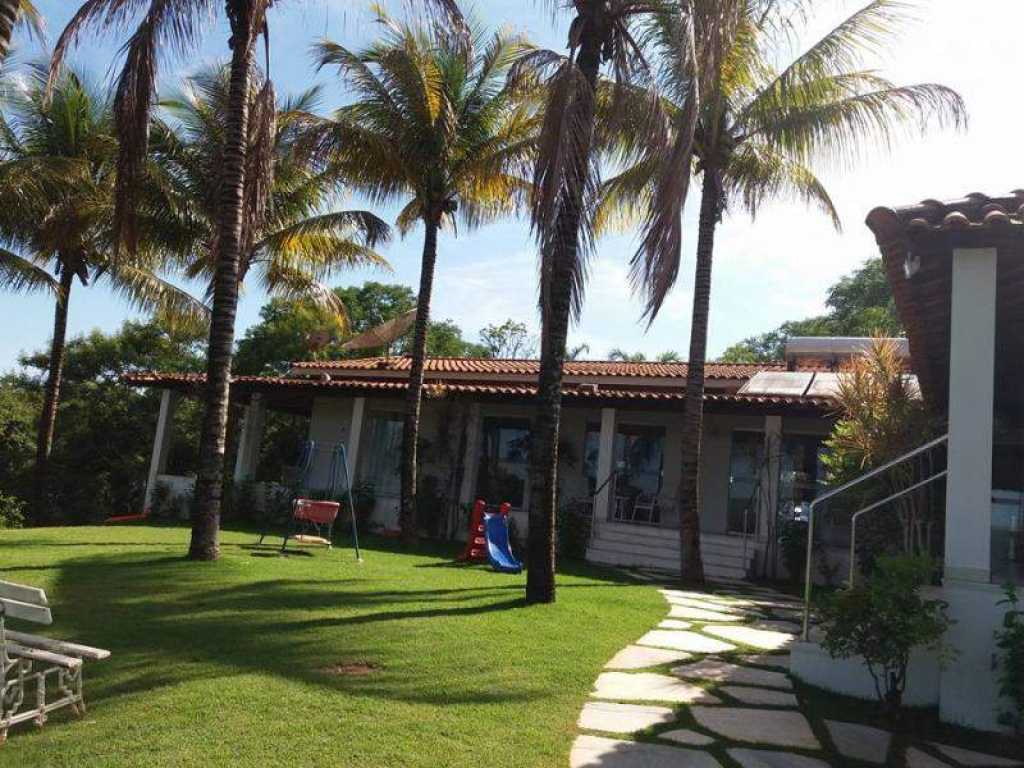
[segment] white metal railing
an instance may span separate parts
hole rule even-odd
[[[815,512],[818,505],[835,497],[846,491],[880,475],[889,470],[948,441],[949,435],[947,433],[874,469],[817,497],[808,505],[807,547],[805,570],[805,587],[802,629],[802,640],[807,641],[809,637],[810,608],[812,588],[814,530]],[[850,587],[853,583],[854,554],[856,523],[860,516],[924,486],[948,473],[948,469],[933,475],[880,501],[862,509],[855,513],[852,520],[851,541],[851,572]]]

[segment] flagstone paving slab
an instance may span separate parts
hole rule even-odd
[[[947,763],[914,747],[911,747],[906,750],[905,756],[906,768],[950,768],[950,764]]]
[[[1002,757],[989,755],[983,753],[933,742],[931,745],[943,754],[960,764],[972,768],[997,768],[1005,766],[1023,766],[1024,762]]]
[[[590,695],[594,698],[630,701],[661,701],[691,704],[695,703],[720,704],[720,700],[704,689],[682,681],[677,678],[655,673],[642,673],[605,672],[600,674],[595,684],[595,691]]]
[[[787,652],[783,654],[762,654],[743,656],[743,663],[753,665],[771,667],[788,670],[790,665],[790,656]]]
[[[659,725],[670,723],[674,720],[674,710],[665,707],[604,702],[590,702],[584,705],[577,723],[578,727],[582,729],[623,734],[629,734]]]
[[[674,618],[698,621],[720,622],[737,621],[742,621],[744,617],[738,614],[692,607],[683,605],[672,605],[670,610],[669,617]]]
[[[812,731],[809,724],[802,714],[788,711],[744,708],[693,706],[690,711],[700,726],[731,740],[776,746],[809,749],[821,749]]]
[[[776,619],[768,619],[755,622],[744,626],[756,629],[781,632],[793,635],[798,634],[801,630],[801,626],[793,622]]]
[[[658,738],[680,744],[691,746],[706,746],[714,743],[715,740],[711,737],[689,729],[677,729],[658,734]]]
[[[711,635],[764,650],[778,650],[789,647],[795,640],[795,636],[789,633],[770,630],[756,629],[744,626],[732,626],[710,625],[703,627],[703,631]]]
[[[712,756],[703,751],[684,749],[672,746],[626,741],[595,736],[582,735],[578,737],[574,743],[570,757],[570,768],[721,768],[720,763]]]
[[[884,730],[856,723],[827,720],[825,722],[831,738],[837,750],[844,756],[850,758],[880,765],[885,764],[891,741],[891,734]]]
[[[723,600],[706,597],[700,598],[671,594],[663,594],[669,604],[698,608],[728,612],[737,612],[742,613],[738,605]]]
[[[757,669],[709,658],[694,663],[671,668],[672,674],[684,679],[758,686],[772,688],[792,689],[792,681],[783,673]]]
[[[798,703],[796,696],[791,693],[752,687],[736,686],[723,686],[718,690],[746,704],[762,706],[797,707]]]
[[[659,623],[658,628],[662,629],[685,630],[690,628],[693,626],[690,622],[674,619],[666,619]]]
[[[651,630],[637,641],[637,645],[667,648],[694,653],[720,653],[735,650],[737,646],[691,631],[657,630]]]
[[[630,645],[620,651],[605,665],[605,669],[616,669],[623,670],[640,669],[683,661],[692,658],[691,654],[680,651],[634,645]]]
[[[744,768],[829,768],[828,764],[817,759],[789,753],[764,750],[742,749],[729,749],[726,753]]]

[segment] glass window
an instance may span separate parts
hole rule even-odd
[[[615,465],[618,470],[616,489],[617,495],[634,499],[638,497],[654,498],[660,494],[662,488],[665,428],[623,425],[618,428],[615,441]]]
[[[782,449],[780,458],[779,511],[784,517],[792,518],[797,507],[804,507],[820,493],[819,485],[823,482],[825,476],[824,469],[820,461],[824,438],[820,436],[804,435],[787,435],[782,438]]]
[[[764,434],[760,432],[746,431],[733,432],[730,459],[729,491],[727,513],[727,531],[739,533],[755,533],[757,524],[756,495],[761,475],[765,468]]]
[[[400,474],[403,433],[403,415],[398,413],[373,413],[369,421],[369,443],[363,454],[362,465],[362,479],[372,483],[378,496],[396,496],[400,494]]]
[[[529,473],[530,424],[527,420],[515,419],[495,419],[489,418],[484,421],[483,436],[477,480],[477,497],[482,498],[489,504],[510,503],[514,509],[523,509]]]

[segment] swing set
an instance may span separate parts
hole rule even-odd
[[[308,491],[309,479],[318,449],[317,442],[310,440],[305,443],[299,457],[297,483],[290,504],[290,514],[280,550],[284,554],[290,541],[299,546],[320,546],[333,547],[333,528],[341,510],[341,504],[336,501],[305,498],[301,494]],[[339,498],[342,479],[351,517],[354,548],[357,562],[363,562],[359,545],[357,523],[352,493],[352,480],[345,443],[336,443],[330,451],[330,460],[328,495],[330,499]],[[261,546],[267,533],[265,528],[257,544]]]

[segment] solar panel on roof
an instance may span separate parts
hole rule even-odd
[[[811,383],[814,374],[807,372],[758,372],[739,390],[739,394],[758,395],[803,396]]]

